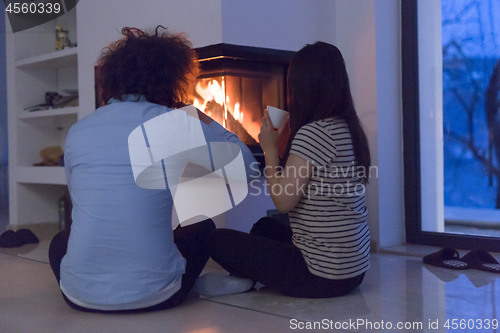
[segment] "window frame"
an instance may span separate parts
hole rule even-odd
[[[484,236],[422,231],[421,211],[422,207],[421,198],[420,120],[419,107],[419,76],[418,39],[418,0],[406,0],[401,2],[401,18],[402,94],[403,124],[404,189],[406,242],[415,244],[457,248],[470,250],[478,248],[493,252],[500,250],[500,238]]]

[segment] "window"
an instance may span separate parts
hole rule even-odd
[[[494,18],[500,16],[500,0],[411,0],[402,2],[403,107],[404,117],[405,194],[407,242],[466,248],[480,247],[490,251],[500,243],[500,215],[500,170],[499,165],[500,143],[500,24]]]

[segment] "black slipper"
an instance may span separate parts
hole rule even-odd
[[[7,230],[1,235],[0,236],[0,247],[9,248],[19,247],[23,245],[23,243],[17,233],[12,230]]]
[[[477,249],[468,253],[460,259],[462,261],[468,264],[469,267],[490,272],[500,273],[500,265],[497,260],[486,251],[481,249]]]
[[[27,229],[21,229],[17,231],[16,232],[16,233],[23,244],[34,244],[39,243],[39,239],[37,237],[31,230]]]
[[[423,262],[430,265],[448,268],[453,269],[466,269],[470,266],[465,262],[460,260],[460,256],[457,250],[450,248],[443,248],[441,250],[423,257]]]

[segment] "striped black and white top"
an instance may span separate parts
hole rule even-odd
[[[289,214],[293,235],[293,242],[301,251],[311,273],[329,279],[344,279],[356,276],[364,272],[369,268],[370,244],[370,234],[367,222],[367,210],[365,202],[365,189],[362,172],[369,172],[358,165],[354,153],[349,128],[343,119],[331,118],[311,123],[302,127],[294,138],[290,152],[310,162],[313,166],[313,171],[309,181],[297,205]]]

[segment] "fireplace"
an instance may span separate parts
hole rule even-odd
[[[262,152],[258,143],[258,136],[264,109],[269,105],[282,109],[286,109],[286,76],[289,63],[295,52],[271,49],[235,45],[222,43],[195,49],[199,58],[200,72],[190,103],[197,107],[229,130],[236,134],[252,151],[259,162],[263,159]]]
[[[197,80],[195,90],[188,103],[198,108],[229,130],[234,133],[250,148],[260,165],[264,165],[263,155],[258,142],[258,136],[264,109],[269,105],[286,110],[286,77],[289,64],[295,52],[280,50],[221,43],[195,49],[199,60],[200,68],[200,74]],[[100,98],[97,82],[95,86],[96,100],[96,109],[105,104]]]

